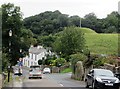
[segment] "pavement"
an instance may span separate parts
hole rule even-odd
[[[20,88],[24,85],[22,85],[23,81],[23,78],[18,76],[13,75],[13,80],[11,81],[7,84],[5,86],[3,89],[5,88],[6,89],[8,88],[9,89],[17,87]]]
[[[0,89],[2,88],[2,74],[0,74]]]

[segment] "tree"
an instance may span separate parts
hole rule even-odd
[[[42,60],[38,60],[38,64],[41,65],[43,64],[43,61]]]
[[[82,26],[85,27],[90,28],[94,30],[99,33],[101,32],[101,29],[97,27],[101,27],[98,25],[101,25],[97,23],[99,22],[95,14],[94,13],[90,13],[86,15],[85,15],[83,20],[82,21]]]
[[[80,17],[76,15],[75,16],[71,16],[69,19],[69,22],[70,26],[75,26],[79,27],[80,25]]]
[[[85,41],[83,34],[80,30],[80,28],[74,27],[68,27],[64,28],[64,29],[62,33],[54,43],[53,46],[54,50],[59,53],[60,52],[61,52],[66,55],[70,55],[75,53],[83,51],[81,50],[84,49]]]
[[[31,45],[33,45],[37,44],[37,42],[36,38],[33,38],[34,35],[33,34],[31,30],[27,29],[23,29],[21,30],[20,41],[19,47],[20,45],[20,47],[23,51],[23,56],[27,56],[25,55],[28,54],[28,49],[29,49]]]
[[[7,4],[3,4],[2,7],[2,49],[3,53],[7,54],[9,56],[5,58],[10,62],[11,65],[15,65],[20,57],[21,57],[21,54],[20,49],[22,49],[22,53],[25,54],[27,53],[31,43],[33,43],[33,40],[36,40],[32,38],[32,32],[30,30],[24,29],[23,28],[23,23],[22,14],[20,10],[20,7],[16,6],[14,6],[14,4],[9,3]],[[12,35],[10,38],[9,33],[10,29],[12,31]]]
[[[66,62],[67,61],[63,58],[57,58],[55,61],[55,66],[59,67],[64,65]]]
[[[45,36],[39,36],[38,38],[38,42],[43,45],[45,46],[43,47],[52,47],[52,43],[55,41],[56,37],[55,36],[50,34],[51,35]]]
[[[18,60],[19,56],[20,51],[19,53],[20,45],[19,47],[20,40],[20,36],[22,25],[22,18],[20,10],[20,7],[14,6],[14,4],[13,4],[7,3],[9,4],[3,4],[2,7],[2,23],[3,21],[2,26],[2,36],[3,40],[2,41],[2,47],[3,53],[8,53],[10,58],[9,60],[11,64],[12,64],[16,63],[17,62],[12,60]],[[9,31],[12,30],[12,35],[13,33],[12,37],[9,37]],[[9,42],[11,42],[11,45],[9,45]],[[9,49],[11,49],[10,53],[9,50]]]
[[[57,9],[56,11],[52,12],[53,11],[48,11],[41,13],[38,15],[32,16],[24,19],[24,26],[27,28],[25,29],[29,29],[34,33],[38,35],[46,35],[53,34],[62,30],[62,28],[68,26],[68,15],[60,13]]]
[[[118,24],[118,12],[113,11],[112,13],[108,14],[108,15],[105,19],[103,24],[104,32],[109,33],[117,32],[119,22]]]

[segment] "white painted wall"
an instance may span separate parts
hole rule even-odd
[[[29,66],[33,65],[38,65],[38,60],[42,60],[43,57],[46,58],[45,56],[46,52],[43,52],[39,54],[35,54],[29,53],[29,56],[24,57],[23,60],[23,66],[31,67]]]

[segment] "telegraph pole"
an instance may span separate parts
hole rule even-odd
[[[81,16],[80,18],[80,29],[81,27]]]

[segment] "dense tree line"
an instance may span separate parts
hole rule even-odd
[[[101,19],[97,18],[97,17],[94,13],[90,13],[84,16],[84,18],[81,18],[79,16],[75,15],[74,16],[70,16],[66,14],[62,14],[60,11],[57,10],[53,12],[51,11],[47,11],[34,16],[29,17],[24,19],[24,26],[28,29],[32,30],[33,33],[40,35],[46,35],[56,33],[64,29],[63,28],[63,27],[74,26],[75,26],[79,27],[80,25],[80,19],[81,19],[81,26],[84,27],[90,28],[94,30],[99,33],[116,33],[118,28],[118,12],[113,11],[112,13],[108,14],[106,18]]]
[[[38,15],[37,15],[30,17],[24,19],[24,25],[27,29],[31,29],[33,33],[41,35],[47,35],[52,33],[56,33],[62,30],[64,26],[65,27],[73,25],[78,26],[79,26],[79,22],[80,18],[79,16],[73,16],[69,17],[68,15],[64,14],[63,14],[57,10],[53,12],[51,11],[47,11],[43,13],[41,13]]]

